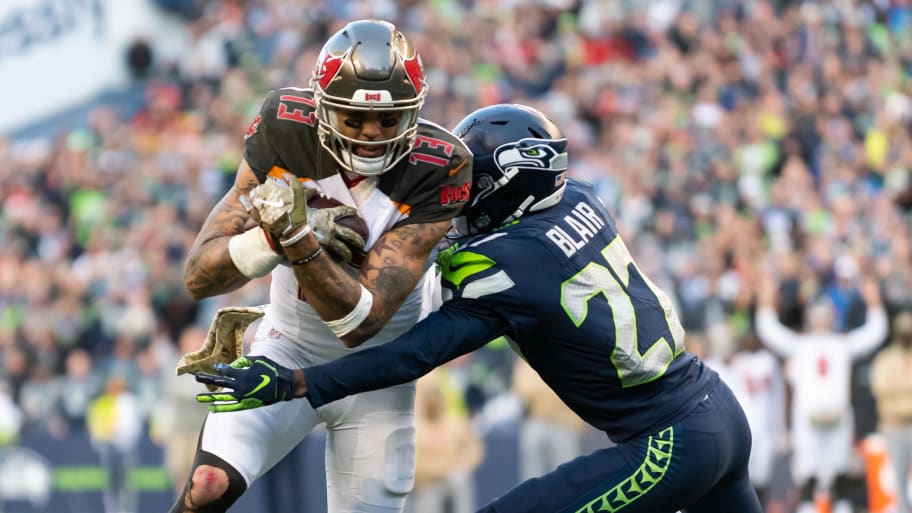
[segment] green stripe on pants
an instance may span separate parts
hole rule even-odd
[[[670,464],[673,450],[674,438],[673,427],[668,427],[654,436],[650,436],[648,440],[646,458],[632,475],[583,507],[575,513],[599,513],[604,512],[613,513],[619,511],[647,493],[651,489],[663,478]]]

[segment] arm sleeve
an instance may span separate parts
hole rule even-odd
[[[331,362],[303,369],[311,405],[315,408],[353,394],[387,387],[411,381],[429,372],[436,367],[453,359],[481,347],[489,341],[505,333],[509,326],[503,319],[481,306],[479,301],[469,300],[453,300],[423,320],[406,333],[389,343],[366,349]]]
[[[775,353],[783,357],[787,357],[791,355],[794,344],[797,338],[794,332],[785,327],[779,320],[775,311],[770,308],[760,308],[756,315],[756,327],[758,336],[763,343]]]
[[[849,343],[850,353],[853,359],[861,357],[874,350],[879,344],[885,340],[888,330],[888,325],[886,313],[882,307],[868,308],[866,316],[866,322],[861,326],[851,331],[846,335]]]

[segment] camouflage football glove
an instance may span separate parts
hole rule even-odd
[[[254,188],[250,193],[249,198],[241,198],[253,217],[262,227],[278,238],[288,237],[298,227],[309,223],[319,241],[338,257],[347,262],[351,260],[352,254],[348,246],[363,247],[365,243],[364,239],[354,230],[336,223],[335,219],[358,214],[356,208],[344,205],[328,208],[312,209],[307,206],[308,200],[318,193],[315,189],[304,188],[294,175],[286,173],[281,180],[270,179]]]
[[[279,238],[288,236],[297,228],[307,223],[307,199],[317,192],[313,189],[305,189],[297,178],[290,173],[286,173],[281,179],[267,179],[265,183],[258,185],[250,192],[249,197],[242,201],[249,210],[252,217],[259,222],[261,226],[274,235]]]
[[[348,245],[363,248],[365,244],[364,238],[354,230],[341,224],[336,223],[335,219],[358,214],[358,210],[350,206],[339,206],[321,209],[308,209],[308,219],[319,242],[323,245],[339,259],[349,263],[352,259],[352,252]]]
[[[214,413],[237,411],[258,408],[294,398],[295,384],[294,372],[263,356],[240,357],[229,365],[221,364],[214,365],[216,374],[196,373],[196,380],[201,383],[223,388],[221,392],[201,393],[196,396],[196,400],[201,403],[214,403],[209,406],[209,410]]]
[[[178,363],[176,370],[177,375],[204,372],[210,373],[215,371],[214,366],[218,363],[231,363],[243,355],[243,337],[245,332],[250,324],[264,315],[264,307],[226,307],[219,310],[212,321],[206,337],[200,349],[183,355]],[[215,391],[218,387],[209,387],[209,391]]]

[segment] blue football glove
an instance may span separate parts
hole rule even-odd
[[[201,403],[216,403],[209,406],[211,412],[227,412],[251,409],[269,405],[282,401],[294,399],[295,383],[294,371],[286,368],[263,356],[240,357],[229,365],[218,363],[214,367],[217,374],[197,373],[195,381],[227,389],[216,392],[198,394],[195,399]]]

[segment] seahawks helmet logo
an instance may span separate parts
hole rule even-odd
[[[541,139],[528,138],[522,140],[501,145],[494,151],[494,160],[499,169],[508,176],[514,174],[518,168],[528,168],[559,172],[567,169],[568,165],[567,152],[558,152],[551,144],[555,142],[564,142]]]
[[[501,176],[495,177],[488,174],[481,174],[473,177],[475,190],[470,201],[470,207],[474,207],[483,199],[507,184],[522,170],[529,170],[533,172],[538,170],[556,173],[563,173],[568,169],[568,159],[567,152],[562,150],[566,147],[566,139],[557,140],[533,138],[526,138],[503,144],[496,148],[493,155],[493,160]],[[564,174],[560,174],[555,180],[563,180]],[[555,181],[555,186],[561,185]]]

